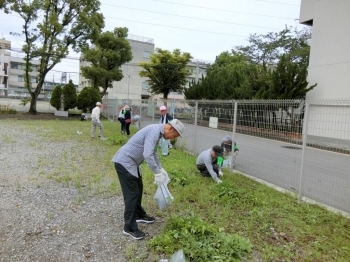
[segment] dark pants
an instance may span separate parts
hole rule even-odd
[[[208,170],[207,169],[206,165],[202,164],[204,165],[197,165],[197,169],[200,171],[202,176],[209,177],[211,176]],[[218,176],[218,165],[216,164],[211,164],[213,165],[213,169],[216,173]]]
[[[121,132],[125,132],[125,119],[123,118],[118,118],[118,120],[121,124]]]
[[[122,189],[124,200],[125,207],[124,216],[124,231],[137,231],[138,227],[136,220],[137,217],[142,217],[147,214],[141,205],[143,190],[143,186],[142,177],[138,171],[138,178],[129,173],[121,164],[115,163],[115,167]]]
[[[130,135],[130,129],[129,128],[131,123],[125,123],[126,131],[127,135]]]

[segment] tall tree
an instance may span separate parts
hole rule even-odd
[[[305,65],[301,65],[293,60],[293,57],[289,55],[282,55],[276,69],[266,73],[266,77],[268,78],[268,84],[261,88],[255,98],[262,99],[304,99],[307,92],[313,89],[317,84],[309,86],[307,79],[307,68]]]
[[[128,32],[128,28],[115,28],[113,32],[107,31],[100,34],[94,39],[92,41],[92,47],[89,47],[83,50],[83,59],[91,63],[90,65],[81,67],[82,75],[91,80],[94,87],[101,87],[102,89],[101,96],[105,95],[107,89],[113,87],[113,81],[120,81],[123,77],[121,67],[123,64],[132,60],[131,46],[127,40]]]
[[[29,1],[23,0],[4,0],[4,9],[6,13],[17,13],[23,20],[23,32],[14,34],[21,36],[22,34],[25,39],[25,44],[22,48],[25,54],[24,58],[25,67],[24,71],[25,87],[31,95],[31,101],[29,113],[36,114],[37,112],[36,106],[37,102],[37,98],[41,91],[47,73],[64,58],[68,55],[70,47],[78,53],[82,47],[87,46],[88,40],[95,37],[101,30],[104,26],[103,14],[99,13],[100,3],[98,0],[56,0],[52,1],[46,0],[33,0]],[[37,58],[40,62],[38,69],[39,73],[36,80],[36,86],[32,87],[31,74],[32,61]]]
[[[248,39],[249,45],[245,46],[236,46],[235,50],[242,53],[249,58],[250,58],[253,63],[259,64],[265,66],[273,65],[278,63],[280,57],[284,54],[289,54],[292,61],[298,62],[307,65],[309,60],[311,36],[311,29],[305,28],[299,31],[295,27],[294,29],[290,27],[278,32],[272,32],[262,35],[252,34]]]
[[[184,91],[186,99],[201,99],[218,100],[241,99],[250,99],[255,95],[257,87],[254,85],[254,81],[261,70],[261,66],[249,62],[245,56],[234,51],[230,52],[224,52],[217,57],[215,63],[208,67],[206,76],[201,82],[191,83],[189,88]]]
[[[188,64],[192,58],[190,54],[186,52],[182,52],[178,49],[176,49],[172,52],[158,48],[157,48],[153,54],[151,54],[149,62],[143,62],[139,65],[144,69],[139,72],[140,76],[144,77],[148,77],[148,83],[150,87],[149,92],[153,94],[163,94],[163,98],[166,100],[170,92],[175,92],[184,90],[187,84],[187,78],[190,74]]]

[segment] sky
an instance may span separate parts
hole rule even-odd
[[[235,47],[241,45],[248,45],[248,37],[253,34],[266,34],[270,32],[278,32],[289,26],[296,27],[300,30],[305,26],[299,24],[300,0],[169,0],[130,0],[126,1],[116,0],[101,0],[101,12],[105,19],[105,27],[102,31],[111,31],[117,27],[128,27],[130,35],[152,38],[156,47],[169,50],[179,49],[183,52],[189,52],[194,59],[213,62],[216,56],[225,51],[230,51]],[[6,14],[0,11],[0,36],[12,42],[12,48],[22,48],[24,36],[13,36],[9,32],[21,32],[23,20],[14,14]],[[78,58],[81,54],[70,52],[69,59],[65,59],[48,74],[47,79],[59,82],[62,72],[68,72],[68,76],[72,79],[75,84],[79,84],[79,62]],[[12,53],[17,57],[22,54]]]

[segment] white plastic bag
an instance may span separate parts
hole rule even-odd
[[[172,202],[174,199],[174,198],[169,191],[166,183],[162,183],[164,184],[159,185],[155,194],[154,197],[160,209],[163,210],[167,208]]]
[[[186,262],[186,260],[182,249],[178,251],[172,255],[169,261],[170,262]]]

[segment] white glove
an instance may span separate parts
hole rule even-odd
[[[219,173],[220,178],[221,177],[223,177],[223,172],[221,170]]]
[[[166,179],[166,184],[168,184],[171,180],[169,177],[167,172],[162,168],[160,169],[161,171],[161,173],[165,175]]]
[[[158,186],[164,183],[165,181],[166,183],[166,176],[162,173],[158,173],[160,174],[156,174],[154,175],[155,179],[155,184],[159,185]]]
[[[223,181],[219,179],[217,182],[219,184],[223,183],[221,182]]]

